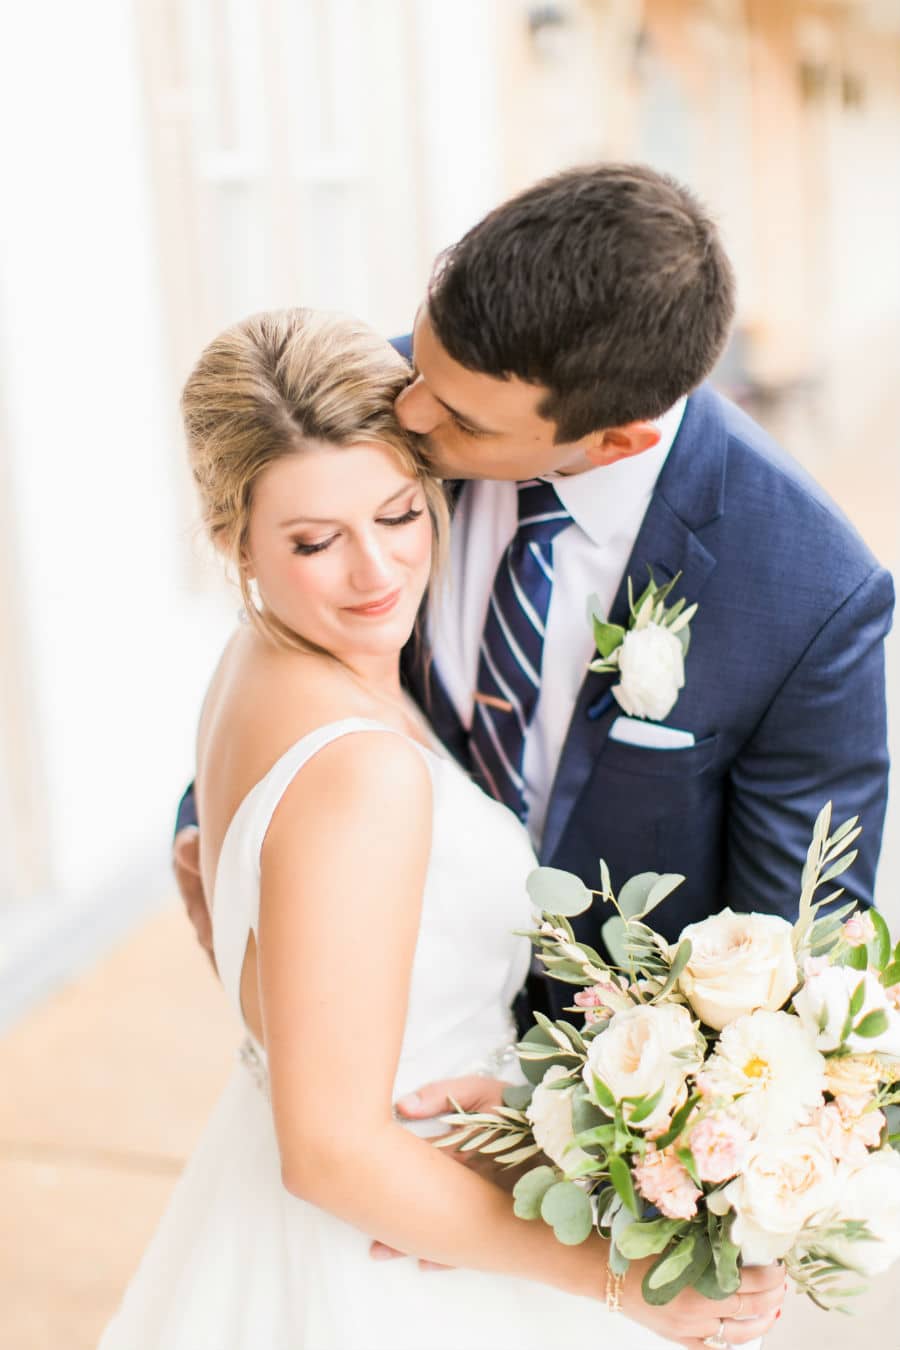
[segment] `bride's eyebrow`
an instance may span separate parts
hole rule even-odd
[[[309,517],[295,517],[279,523],[278,528],[284,529],[300,525],[333,525],[341,523],[333,519],[329,519]],[[395,502],[406,493],[418,487],[418,480],[413,480],[402,487],[383,502],[375,509],[379,512],[383,511]]]

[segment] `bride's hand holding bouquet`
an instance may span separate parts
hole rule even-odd
[[[530,937],[548,974],[573,986],[572,1020],[539,1019],[517,1049],[527,1084],[509,1090],[502,1109],[453,1116],[456,1147],[487,1152],[511,1166],[545,1155],[515,1186],[516,1211],[523,1219],[548,1223],[562,1243],[578,1244],[596,1230],[609,1240],[609,1305],[640,1275],[641,1296],[650,1305],[670,1305],[687,1288],[721,1302],[722,1320],[741,1316],[732,1309],[746,1268],[782,1262],[798,1288],[823,1307],[841,1306],[865,1278],[885,1269],[900,1253],[900,972],[900,954],[880,913],[835,905],[842,890],[815,897],[853,863],[856,820],[830,833],[830,806],[817,821],[804,872],[797,923],[770,915],[723,912],[685,929],[671,946],[650,927],[647,917],[683,879],[649,873],[634,878],[615,896],[604,864],[598,893],[569,873],[541,867],[528,884],[539,919]],[[615,908],[603,935],[612,962],[580,941],[570,920],[589,907],[597,894]],[[734,1341],[736,1322],[723,1328]]]

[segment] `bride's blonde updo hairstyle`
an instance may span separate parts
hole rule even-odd
[[[411,377],[407,363],[381,336],[360,321],[308,309],[294,308],[256,314],[226,330],[205,349],[183,388],[181,404],[192,472],[200,493],[204,521],[211,539],[237,567],[246,614],[258,629],[275,643],[304,651],[319,650],[254,602],[248,580],[248,537],[254,485],[267,466],[283,457],[301,453],[309,441],[345,448],[373,441],[393,452],[403,472],[421,482],[434,530],[432,578],[443,560],[449,516],[442,487],[429,473],[415,438],[401,429],[394,412],[394,401]]]

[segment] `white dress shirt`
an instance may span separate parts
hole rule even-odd
[[[523,768],[529,831],[536,848],[540,844],[551,789],[578,693],[595,650],[586,608],[589,595],[598,595],[602,614],[610,611],[656,483],[681,424],[686,402],[683,398],[655,422],[661,434],[658,445],[633,457],[575,475],[553,477],[554,488],[573,521],[553,542],[554,582],[547,621],[538,705],[526,737]],[[471,727],[482,634],[495,572],[517,526],[517,490],[515,482],[478,480],[466,484],[453,519],[448,577],[431,607],[430,629],[436,668],[466,729]],[[633,578],[638,591],[643,588],[644,574]]]

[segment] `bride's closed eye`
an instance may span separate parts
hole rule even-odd
[[[423,513],[423,508],[410,508],[402,515],[395,517],[385,517],[379,518],[378,523],[390,526],[400,526],[411,522],[421,517]]]
[[[339,536],[336,534],[324,540],[313,543],[308,543],[298,540],[293,540],[293,552],[302,556],[308,556],[325,551]],[[383,517],[377,518],[377,523],[391,527],[401,526],[412,522],[420,518],[423,513],[424,508],[420,507],[416,508],[412,507],[401,515],[394,517]]]

